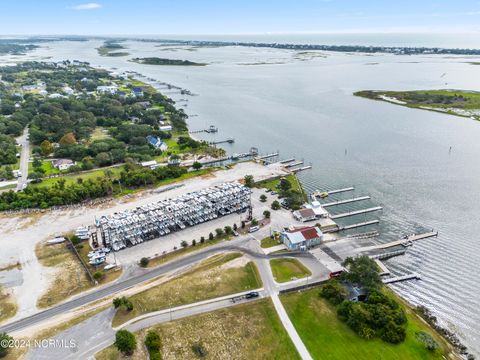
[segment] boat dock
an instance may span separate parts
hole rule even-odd
[[[234,138],[229,138],[229,139],[217,141],[209,142],[210,145],[215,145],[224,143],[228,143],[231,144],[235,142]]]
[[[336,219],[353,216],[361,214],[364,214],[381,210],[384,209],[380,206],[375,206],[377,207],[373,207],[365,209],[357,210],[349,212],[334,215],[330,215],[331,220],[332,219]]]
[[[304,163],[304,161],[294,161],[296,162],[286,164],[285,167],[288,168],[294,167],[296,166],[303,165]]]
[[[306,166],[298,168],[290,169],[293,173],[295,173],[306,170],[313,168],[311,167],[313,166],[310,165]]]
[[[264,155],[258,156],[255,157],[256,160],[261,160],[277,156],[279,155],[279,152],[277,152],[273,153]],[[294,158],[293,160],[295,160]]]
[[[378,267],[380,268],[381,272],[380,271],[379,275],[382,276],[390,275],[390,271],[389,270],[385,265],[384,263],[379,260],[381,259],[376,259],[374,260]]]
[[[379,220],[370,220],[372,221],[368,221],[354,224],[349,225],[339,226],[338,231],[341,231],[348,230],[360,227],[378,224],[379,222]]]
[[[292,158],[288,159],[279,161],[280,164],[286,164],[292,162],[296,160],[295,158]]]
[[[430,231],[432,232],[428,232],[420,234],[415,234],[407,236],[402,239],[390,242],[384,244],[380,244],[372,246],[362,248],[358,249],[363,252],[364,251],[368,251],[381,249],[385,249],[401,245],[407,245],[407,243],[438,236],[438,232]]]
[[[363,196],[359,197],[349,199],[341,200],[340,200],[323,204],[322,205],[323,208],[332,206],[345,204],[360,201],[367,200],[371,198],[370,196]]]
[[[409,274],[407,275],[389,278],[383,280],[384,285],[385,284],[389,284],[393,283],[400,282],[413,279],[417,280],[421,279],[420,275],[413,273],[414,274]]]
[[[401,249],[399,250],[381,253],[380,254],[370,255],[369,257],[374,260],[377,259],[381,260],[391,258],[396,256],[403,255],[406,253],[406,249]]]

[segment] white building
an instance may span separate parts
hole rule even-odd
[[[291,228],[283,232],[279,235],[281,240],[289,250],[306,250],[315,246],[319,245],[323,240],[323,234],[321,230],[317,227],[302,227],[298,228]]]
[[[66,170],[75,165],[75,162],[69,159],[58,159],[52,161],[52,166],[62,171],[65,170]]]
[[[159,127],[159,130],[162,131],[172,131],[173,128],[172,125],[163,125]]]
[[[97,93],[100,94],[116,94],[116,93],[118,89],[117,85],[111,85],[107,86],[97,86]]]

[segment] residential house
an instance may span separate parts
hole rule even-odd
[[[298,228],[290,228],[280,233],[280,238],[288,250],[306,250],[315,246],[319,245],[323,240],[323,234],[318,227],[300,227]]]
[[[97,93],[100,94],[112,94],[112,95],[116,94],[116,93],[118,89],[117,85],[113,84],[115,85],[103,86],[97,86]]]
[[[52,161],[52,166],[62,171],[65,170],[66,170],[75,165],[75,162],[69,159],[58,159]]]
[[[161,151],[165,151],[168,149],[168,145],[164,142],[158,137],[153,135],[148,135],[146,138],[149,144],[150,144],[156,148],[156,149],[160,149]]]
[[[162,131],[172,131],[173,128],[172,125],[163,125],[159,127],[159,130]]]
[[[136,97],[142,97],[144,96],[143,89],[142,87],[134,87],[132,90],[132,95]]]

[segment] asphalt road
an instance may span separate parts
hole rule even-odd
[[[29,149],[29,131],[28,126],[19,138],[17,138],[17,143],[22,146],[20,161],[20,166],[19,168],[22,174],[22,176],[18,178],[18,181],[16,190],[19,191],[23,190],[24,184],[27,184],[28,180],[28,171]]]
[[[84,295],[80,296],[56,306],[15,321],[0,327],[0,332],[5,332],[10,333],[21,330],[39,323],[52,317],[75,309],[92,302],[109,296],[169,272],[178,270],[184,267],[190,266],[216,253],[227,251],[239,251],[257,259],[267,259],[279,257],[285,257],[285,254],[275,254],[265,255],[254,249],[250,243],[255,243],[258,247],[258,243],[250,237],[242,237],[230,241],[217,244],[195,253],[177,259],[144,273],[104,287]],[[310,254],[303,252],[289,252],[288,257],[311,257]],[[270,271],[270,267],[265,264],[260,271]],[[270,284],[264,284],[266,289],[274,285]],[[271,276],[262,276],[262,278],[270,278]]]

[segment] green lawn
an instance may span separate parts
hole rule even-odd
[[[256,187],[261,188],[269,189],[275,191],[279,191],[278,187],[277,187],[280,182],[280,179],[274,179],[272,180],[268,180],[260,182],[255,185]],[[291,183],[293,191],[294,190],[296,190],[301,192],[303,191],[299,182],[294,174],[292,174],[285,177]]]
[[[293,280],[303,278],[311,275],[311,273],[301,262],[296,259],[288,258],[282,258],[278,259],[274,259],[270,260],[270,264],[275,281],[279,283],[287,282]]]
[[[82,178],[84,180],[90,179],[94,179],[98,177],[104,177],[106,169],[96,169],[85,173],[77,174],[66,175],[64,176],[46,179],[43,179],[43,181],[37,184],[32,185],[42,187],[54,185],[59,179],[64,179],[67,184],[76,182],[78,178]],[[107,169],[113,173],[113,178],[117,178],[122,170],[122,166],[117,167],[113,167]]]
[[[407,338],[403,343],[396,345],[386,343],[379,339],[365,340],[358,336],[344,323],[337,319],[335,308],[319,296],[319,288],[307,291],[291,293],[280,297],[291,320],[307,348],[314,359],[333,360],[355,359],[360,360],[399,360],[440,359],[447,358],[449,351],[447,343],[426,324],[416,316],[410,308],[405,309],[408,317]],[[430,333],[442,347],[434,353],[429,352],[415,337],[415,333],[421,330]]]
[[[62,172],[53,166],[51,160],[44,160],[43,159],[41,168],[44,170],[43,176],[49,176],[55,174],[59,174]],[[29,162],[28,165],[28,171],[30,175],[33,171],[34,172],[33,166],[33,162]]]
[[[274,239],[273,240],[270,236],[261,240],[261,247],[264,248],[268,248],[276,246],[281,244],[278,240]]]

